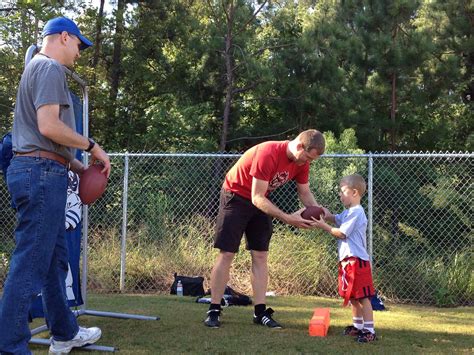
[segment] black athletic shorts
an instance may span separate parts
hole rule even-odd
[[[216,225],[216,230],[214,247],[224,251],[235,253],[238,252],[242,237],[245,231],[246,241],[246,249],[258,251],[268,251],[273,228],[272,223],[272,218],[253,205],[251,201],[232,192],[221,189],[219,211],[217,218]]]

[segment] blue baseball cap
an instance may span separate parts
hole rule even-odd
[[[81,43],[80,49],[82,50],[92,46],[92,42],[82,35],[78,27],[75,22],[65,17],[58,17],[52,19],[47,22],[43,29],[42,33],[43,37],[54,34],[61,33],[64,31],[76,36],[80,39]]]

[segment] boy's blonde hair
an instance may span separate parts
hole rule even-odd
[[[365,180],[361,175],[357,174],[354,174],[343,177],[340,182],[340,185],[347,185],[349,188],[357,190],[359,194],[361,197],[365,194],[366,190],[366,184]]]

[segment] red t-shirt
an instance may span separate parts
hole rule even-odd
[[[309,162],[299,166],[287,157],[287,148],[290,141],[270,141],[256,145],[245,152],[227,174],[224,181],[223,188],[251,200],[252,177],[269,182],[267,194],[280,186],[293,179],[300,184],[307,184],[309,176]]]

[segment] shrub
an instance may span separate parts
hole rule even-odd
[[[438,258],[434,263],[432,277],[432,281],[436,288],[434,294],[435,304],[438,306],[455,306],[463,303],[463,300],[474,300],[474,278],[472,256],[470,252],[455,253],[454,257],[445,260]]]

